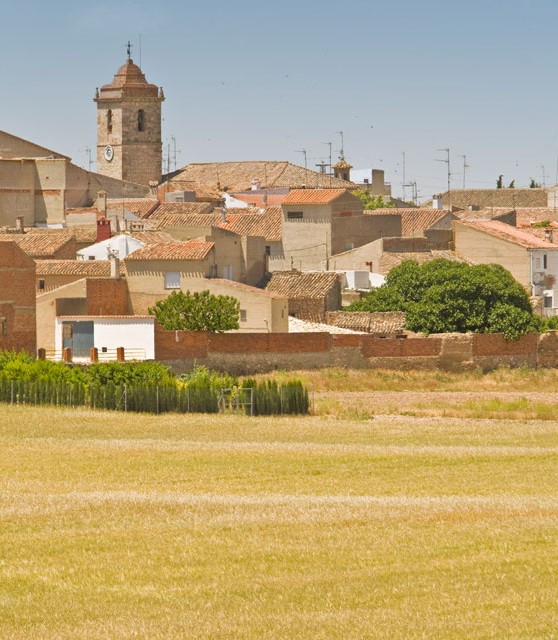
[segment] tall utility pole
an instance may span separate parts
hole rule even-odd
[[[546,179],[545,166],[543,165],[541,165],[542,175],[542,185],[544,189],[546,186]]]
[[[466,180],[466,169],[470,167],[469,166],[466,161],[466,155],[462,155],[463,161],[463,190],[465,190]]]
[[[412,193],[412,198],[415,205],[419,204],[418,203],[418,192],[417,185],[416,181],[413,181],[403,185],[405,187],[411,187]]]
[[[437,149],[444,152],[445,152],[447,157],[444,159],[436,159],[436,161],[445,163],[447,166],[447,183],[448,203],[448,207],[451,212],[451,179],[450,156],[450,148]]]

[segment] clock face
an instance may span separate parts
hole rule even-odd
[[[111,145],[107,145],[105,148],[104,156],[107,161],[111,162],[114,156],[114,151]]]

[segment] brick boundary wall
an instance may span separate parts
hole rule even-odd
[[[430,336],[392,337],[381,338],[373,335],[316,333],[266,334],[220,334],[165,331],[157,326],[155,333],[155,358],[171,366],[178,373],[189,370],[195,363],[237,374],[265,373],[277,369],[308,369],[335,366],[354,368],[380,368],[397,370],[414,369],[438,369],[454,371],[477,369],[489,370],[500,366],[558,367],[558,332],[526,335],[517,341],[508,342],[500,334],[441,334]]]

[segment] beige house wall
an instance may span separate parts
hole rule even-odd
[[[32,226],[35,222],[34,212],[35,184],[35,164],[33,160],[6,160],[0,159],[0,226],[14,226],[17,216],[23,216],[25,226]]]
[[[454,238],[456,254],[474,263],[481,264],[499,264],[509,270],[516,280],[526,287],[530,287],[531,274],[529,249],[468,226],[455,221],[454,226]]]
[[[87,315],[87,298],[86,279],[82,278],[76,281],[60,287],[55,290],[38,295],[36,300],[37,306],[37,342],[38,348],[44,348],[48,351],[55,349],[55,320],[58,315]]]
[[[362,270],[379,272],[379,264],[383,251],[383,239],[379,239],[372,242],[342,253],[332,256],[328,263],[331,270]],[[322,263],[322,268],[325,268],[325,263]]]

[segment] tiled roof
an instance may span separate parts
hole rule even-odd
[[[395,267],[405,260],[413,260],[420,264],[426,263],[435,259],[442,258],[459,262],[467,262],[462,258],[457,256],[451,251],[442,251],[410,252],[383,252],[380,258],[378,270],[380,274],[385,275]]]
[[[75,275],[83,277],[110,277],[111,269],[110,261],[106,260],[36,260],[36,276],[63,275]],[[121,274],[122,272],[122,264],[121,266]]]
[[[372,210],[364,210],[364,214],[369,215],[401,215],[401,235],[405,237],[410,236],[422,235],[424,230],[430,227],[441,218],[449,213],[449,211],[437,209],[415,208],[381,208]]]
[[[154,230],[149,230],[145,231],[135,231],[127,232],[130,236],[141,242],[145,244],[151,244],[161,242],[172,242],[174,241],[173,237],[166,233],[162,231]]]
[[[292,189],[283,201],[283,205],[304,204],[327,204],[346,193],[346,189],[324,189]]]
[[[282,240],[282,212],[280,207],[269,207],[262,213],[243,213],[231,214],[227,211],[226,223],[221,223],[216,226],[232,231],[242,236],[260,236],[271,242]]]
[[[95,225],[86,225],[84,226],[71,226],[64,228],[51,228],[39,227],[26,229],[26,234],[48,235],[59,236],[69,234],[75,237],[77,242],[81,244],[86,243],[91,244],[95,242],[97,237],[97,230]]]
[[[362,332],[389,334],[390,333],[403,333],[407,316],[402,312],[358,312],[328,311],[326,314],[327,323],[335,326]]]
[[[131,254],[125,259],[126,261],[149,260],[202,260],[206,258],[214,246],[214,242],[204,242],[191,241],[187,242],[162,242],[146,245]]]
[[[186,166],[169,181],[179,189],[193,190],[197,192],[196,185],[203,185],[207,188],[220,192],[227,191],[231,192],[249,190],[254,180],[258,181],[261,188],[281,187],[298,188],[355,188],[353,183],[329,176],[283,161],[247,161],[245,162],[193,163]]]
[[[230,195],[237,199],[245,202],[254,207],[261,208],[274,206],[282,204],[289,191],[285,189],[284,193],[263,193],[255,191],[241,192],[230,193]]]
[[[122,95],[134,97],[138,95],[143,96],[157,97],[160,94],[157,85],[149,84],[140,68],[129,58],[117,71],[113,79],[110,84],[103,85],[100,90],[100,99],[108,98],[119,97]]]
[[[116,213],[128,211],[141,218],[146,218],[150,216],[154,210],[158,207],[159,203],[158,199],[142,198],[137,198],[119,199],[111,198],[107,200],[107,213]]]
[[[333,288],[339,285],[339,278],[338,274],[331,272],[309,272],[287,271],[276,271],[271,274],[271,278],[266,286],[266,290],[281,294],[291,299],[321,299],[328,295]]]
[[[210,203],[204,202],[180,202],[176,203],[166,202],[160,204],[150,216],[150,219],[157,219],[168,215],[211,214],[213,211],[213,207]]]
[[[67,244],[75,239],[73,236],[65,230],[60,230],[64,233],[56,234],[31,234],[27,233],[21,234],[12,233],[8,234],[1,234],[7,239],[15,241],[24,252],[31,257],[36,258],[46,258],[54,255]]]
[[[484,232],[501,239],[529,249],[541,249],[554,250],[558,249],[558,244],[553,243],[538,237],[527,230],[517,228],[499,221],[489,220],[481,220],[473,222],[460,222],[459,224]]]
[[[259,295],[269,298],[278,299],[283,299],[287,297],[280,293],[272,291],[265,290],[232,280],[216,278],[211,278],[210,282],[216,282],[222,285],[225,284],[232,289],[236,289],[242,291]]]
[[[468,189],[462,190],[456,189],[451,191],[451,206],[466,209],[470,205],[475,205],[482,208],[501,207],[541,207],[547,205],[547,189],[505,189]],[[448,193],[442,194],[444,204],[448,203]],[[422,205],[429,208],[432,204],[432,199]]]
[[[221,213],[212,215],[188,214],[167,214],[156,219],[152,219],[153,223],[157,229],[164,229],[168,227],[207,227],[209,228],[217,223],[221,218]]]

